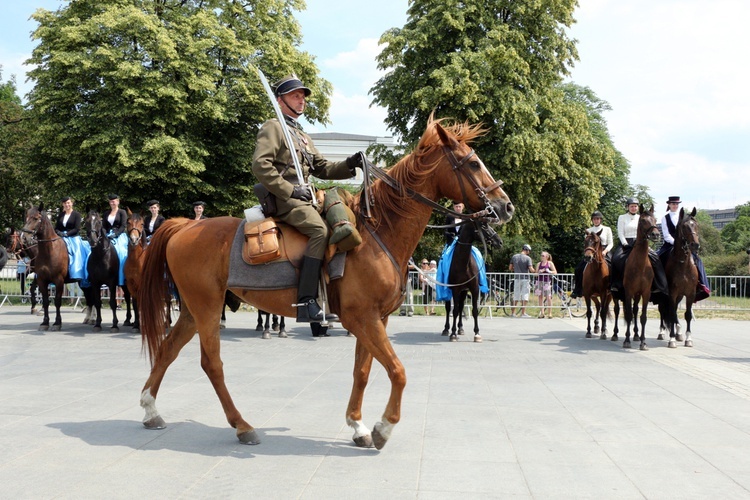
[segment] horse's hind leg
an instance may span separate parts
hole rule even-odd
[[[472,314],[474,322],[474,342],[482,342],[483,339],[479,333],[478,320],[479,313],[478,300],[478,293],[476,294],[472,292]]]
[[[686,328],[684,346],[687,347],[693,347],[693,344],[691,336],[691,323],[693,318],[692,309],[692,302],[686,299],[686,313],[685,311]]]
[[[118,285],[114,284],[109,287],[110,291],[110,309],[112,310],[113,318],[112,326],[110,330],[113,333],[119,333],[117,311],[117,286]]]
[[[644,351],[648,349],[645,338],[645,328],[647,320],[647,308],[649,297],[647,296],[642,296],[641,300],[642,300],[640,321],[641,325],[640,350]]]
[[[124,323],[123,321],[123,326],[132,326],[131,319],[132,319],[131,308],[131,295],[129,290],[126,284],[122,286],[124,299],[126,306],[126,317]]]
[[[193,337],[196,330],[195,322],[189,311],[183,310],[168,336],[160,346],[154,358],[150,374],[141,393],[140,404],[145,411],[143,425],[148,429],[163,429],[166,425],[156,408],[155,402],[162,380],[168,368],[177,357],[180,351]]]
[[[360,447],[373,447],[373,442],[371,432],[363,422],[361,410],[365,391],[372,365],[373,357],[369,351],[365,348],[363,343],[357,340],[355,351],[355,364],[353,374],[353,385],[347,409],[346,421],[348,425],[354,429],[353,442]]]
[[[450,331],[450,322],[451,304],[451,300],[446,300],[445,303],[446,317],[444,329],[440,335],[445,336],[449,335]]]

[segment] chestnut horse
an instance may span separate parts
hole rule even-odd
[[[479,333],[478,320],[479,311],[478,302],[480,296],[479,271],[477,261],[472,257],[473,242],[479,238],[497,247],[502,246],[502,241],[494,231],[486,231],[484,227],[478,228],[478,223],[472,221],[463,223],[460,229],[450,264],[447,281],[453,300],[453,321],[450,325],[451,300],[445,300],[446,320],[442,336],[448,335],[451,342],[457,341],[457,326],[459,336],[464,334],[462,317],[464,306],[468,293],[471,293],[472,309],[472,314],[474,321],[474,342],[482,342],[482,338]]]
[[[142,270],[142,260],[146,247],[146,240],[144,236],[144,220],[139,213],[133,213],[127,208],[128,217],[126,229],[126,233],[128,237],[128,256],[125,262],[125,272],[126,284],[132,298],[133,311],[134,319],[132,325],[132,332],[140,332],[140,328],[139,309],[136,295],[140,285]]]
[[[364,196],[351,201],[363,242],[347,254],[346,275],[329,283],[328,294],[330,310],[340,316],[342,326],[356,337],[353,386],[346,413],[346,421],[354,430],[353,439],[357,446],[383,448],[400,418],[401,400],[406,381],[405,371],[392,346],[386,332],[389,315],[400,307],[406,288],[407,265],[427,225],[436,201],[445,198],[456,200],[463,199],[466,206],[477,212],[484,210],[493,223],[503,223],[511,219],[515,207],[467,142],[484,132],[480,127],[461,124],[443,128],[439,121],[431,119],[415,151],[402,159],[370,186],[367,199],[374,201],[369,221],[362,215]],[[231,243],[242,219],[218,217],[197,221],[182,219],[167,220],[152,240],[145,257],[142,287],[139,292],[143,342],[153,366],[141,394],[141,405],[145,410],[144,427],[163,428],[165,424],[155,406],[156,397],[166,371],[189,340],[198,332],[201,348],[201,366],[212,383],[229,422],[242,444],[260,443],[256,430],[245,420],[235,406],[225,384],[220,351],[219,320],[227,286]],[[391,391],[385,410],[371,432],[362,422],[362,402],[374,358],[383,365],[391,381]],[[230,290],[244,301],[272,314],[295,317],[296,288],[258,291],[234,288]],[[182,306],[179,318],[173,329],[167,333],[164,309],[165,272],[178,291]]]
[[[42,203],[38,208],[32,207],[28,209],[24,226],[22,230],[22,242],[25,248],[36,246],[37,254],[33,262],[33,268],[36,275],[36,281],[42,296],[43,320],[39,327],[39,331],[60,331],[62,323],[60,311],[68,270],[69,258],[67,248],[63,238],[57,235],[45,209]],[[56,316],[54,322],[50,328],[49,305],[49,283],[55,284],[55,302]]]
[[[647,308],[651,295],[652,284],[654,277],[654,271],[649,258],[649,240],[656,240],[661,236],[653,212],[653,205],[648,211],[641,205],[636,239],[625,266],[623,278],[623,292],[624,296],[623,305],[626,324],[626,336],[622,348],[631,348],[630,335],[631,323],[635,323],[635,319],[638,315],[640,301],[641,304],[640,329],[640,350],[648,350],[645,339],[645,327],[647,320]],[[634,340],[638,341],[638,328],[636,323],[634,328],[635,336]]]
[[[595,305],[596,311],[594,323],[594,333],[600,333],[600,339],[607,340],[606,320],[609,313],[609,305],[612,299],[610,290],[609,267],[604,257],[600,236],[603,229],[597,232],[587,232],[584,241],[585,245],[584,256],[587,264],[584,270],[582,282],[583,296],[586,302],[587,314],[587,329],[586,338],[592,338],[591,325],[592,310],[591,306],[592,300]],[[619,309],[619,303],[615,302],[615,307]],[[599,323],[601,317],[601,331]]]
[[[670,332],[669,348],[676,348],[676,341],[682,340],[679,330],[675,331],[679,326],[679,321],[677,313],[679,304],[684,296],[686,304],[686,310],[684,316],[686,323],[686,329],[684,343],[686,347],[693,347],[691,335],[692,308],[695,298],[698,281],[698,271],[692,255],[700,249],[699,227],[695,219],[696,211],[694,207],[691,213],[685,213],[684,208],[680,210],[679,219],[675,229],[675,240],[674,247],[666,265],[666,272],[669,291],[669,303],[670,307],[666,314],[666,325]]]

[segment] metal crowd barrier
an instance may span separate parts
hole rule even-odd
[[[750,311],[750,276],[708,276],[711,297],[693,305],[696,310]],[[512,300],[515,274],[511,273],[487,273],[489,293],[481,295],[479,306],[482,314],[490,316],[508,314],[506,307],[508,299]],[[26,283],[26,294],[21,293],[20,282],[17,278],[18,263],[11,259],[0,272],[0,307],[7,304],[17,305],[28,302],[29,279]],[[411,271],[409,277],[412,301],[405,300],[403,307],[414,314],[425,314],[425,308],[443,307],[434,301],[434,293],[428,294],[433,299],[428,301],[428,296],[425,292],[418,272]],[[567,312],[576,317],[576,308],[580,308],[580,303],[565,303],[572,289],[573,275],[568,273],[558,273],[553,283],[553,309],[572,310]],[[64,293],[63,298],[74,302],[74,308],[82,304],[82,292],[78,288],[76,294]],[[535,275],[530,274],[530,293],[528,307],[533,308],[537,305],[537,298],[534,294]]]

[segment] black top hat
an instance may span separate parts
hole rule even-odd
[[[206,205],[206,203],[202,201],[197,201],[192,204],[193,207],[197,206],[201,206],[205,207]]]
[[[111,193],[108,195],[108,199],[111,200],[119,199],[119,196],[117,194]]]
[[[274,94],[278,97],[299,89],[303,90],[306,97],[311,94],[311,90],[304,85],[295,74],[284,77],[273,85]]]
[[[669,196],[667,202],[667,204],[672,203],[681,203],[680,197],[678,196]]]
[[[160,205],[159,201],[155,199],[153,199],[146,202],[146,206],[149,207],[153,205]]]

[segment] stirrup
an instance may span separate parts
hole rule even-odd
[[[300,303],[292,304],[297,307],[297,317],[296,321],[304,323],[323,322],[325,318],[325,315],[315,299],[310,299]]]

